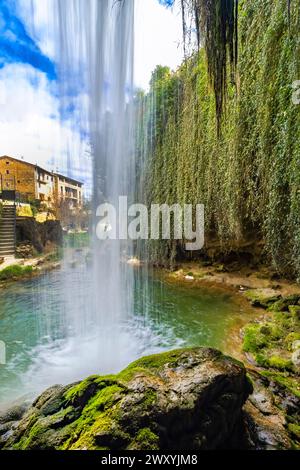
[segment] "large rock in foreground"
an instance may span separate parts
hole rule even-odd
[[[2,444],[5,449],[34,449],[47,450],[62,449],[157,450],[187,450],[231,448],[239,447],[243,418],[242,408],[252,390],[243,365],[215,350],[198,348],[174,351],[144,358],[132,364],[117,376],[93,376],[77,384],[64,387],[58,386],[49,389],[39,397],[14,429],[7,434]]]

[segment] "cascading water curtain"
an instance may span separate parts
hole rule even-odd
[[[54,0],[54,14],[57,18],[57,51],[63,83],[61,91],[61,101],[67,100],[74,85],[81,86],[86,97],[86,105],[76,125],[80,125],[90,136],[91,152],[93,159],[93,260],[92,285],[86,300],[88,307],[82,312],[72,313],[71,323],[76,317],[81,329],[101,331],[98,339],[99,353],[111,358],[112,363],[107,363],[107,369],[115,368],[113,364],[118,364],[118,357],[124,356],[121,337],[122,326],[129,318],[133,311],[133,292],[134,288],[133,271],[126,261],[132,254],[131,242],[124,240],[98,240],[95,234],[97,222],[96,212],[99,204],[110,203],[118,210],[119,196],[127,196],[130,202],[134,196],[134,184],[133,99],[134,0]],[[80,331],[85,335],[91,331]],[[85,315],[84,320],[78,317]],[[67,108],[63,103],[62,108]]]

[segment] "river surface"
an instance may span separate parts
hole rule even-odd
[[[236,298],[229,293],[206,288],[168,284],[160,279],[151,277],[146,293],[137,283],[135,304],[136,313],[121,324],[108,328],[87,314],[91,297],[88,268],[83,265],[68,264],[61,269],[23,282],[13,283],[0,290],[0,339],[6,343],[6,366],[0,366],[0,406],[4,407],[16,400],[35,396],[47,387],[59,383],[70,383],[95,373],[104,374],[119,371],[132,361],[141,356],[174,348],[189,346],[209,346],[228,351],[228,344],[235,340],[234,336],[249,314],[241,305]]]

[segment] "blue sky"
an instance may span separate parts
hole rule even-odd
[[[161,4],[167,7],[170,7],[174,5],[174,0],[158,0],[160,4]]]
[[[54,62],[45,55],[43,53],[32,37],[27,33],[25,25],[18,16],[16,1],[10,0],[1,0],[0,9],[0,67],[2,67],[8,63],[18,63],[29,64],[34,68],[46,74],[49,80],[53,80],[57,78]]]
[[[79,178],[90,184],[90,163],[88,138],[86,131],[80,124],[80,116],[87,100],[80,77],[74,77],[72,89],[70,87],[64,100],[60,100],[60,78],[55,62],[54,41],[48,31],[50,0],[0,0],[0,133],[0,155],[9,154],[46,167],[52,170],[56,169],[62,172],[72,172],[71,176]],[[146,88],[152,71],[158,63],[174,68],[180,63],[182,55],[179,42],[181,31],[180,14],[172,6],[174,0],[136,0],[136,24],[135,79],[137,86]],[[73,153],[80,154],[77,160],[72,157],[73,165],[71,171],[68,164]],[[35,4],[34,14],[30,7]]]

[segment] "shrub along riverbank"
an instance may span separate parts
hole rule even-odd
[[[17,280],[31,275],[33,272],[33,268],[34,267],[30,266],[12,265],[7,267],[0,271],[0,282],[3,281]]]

